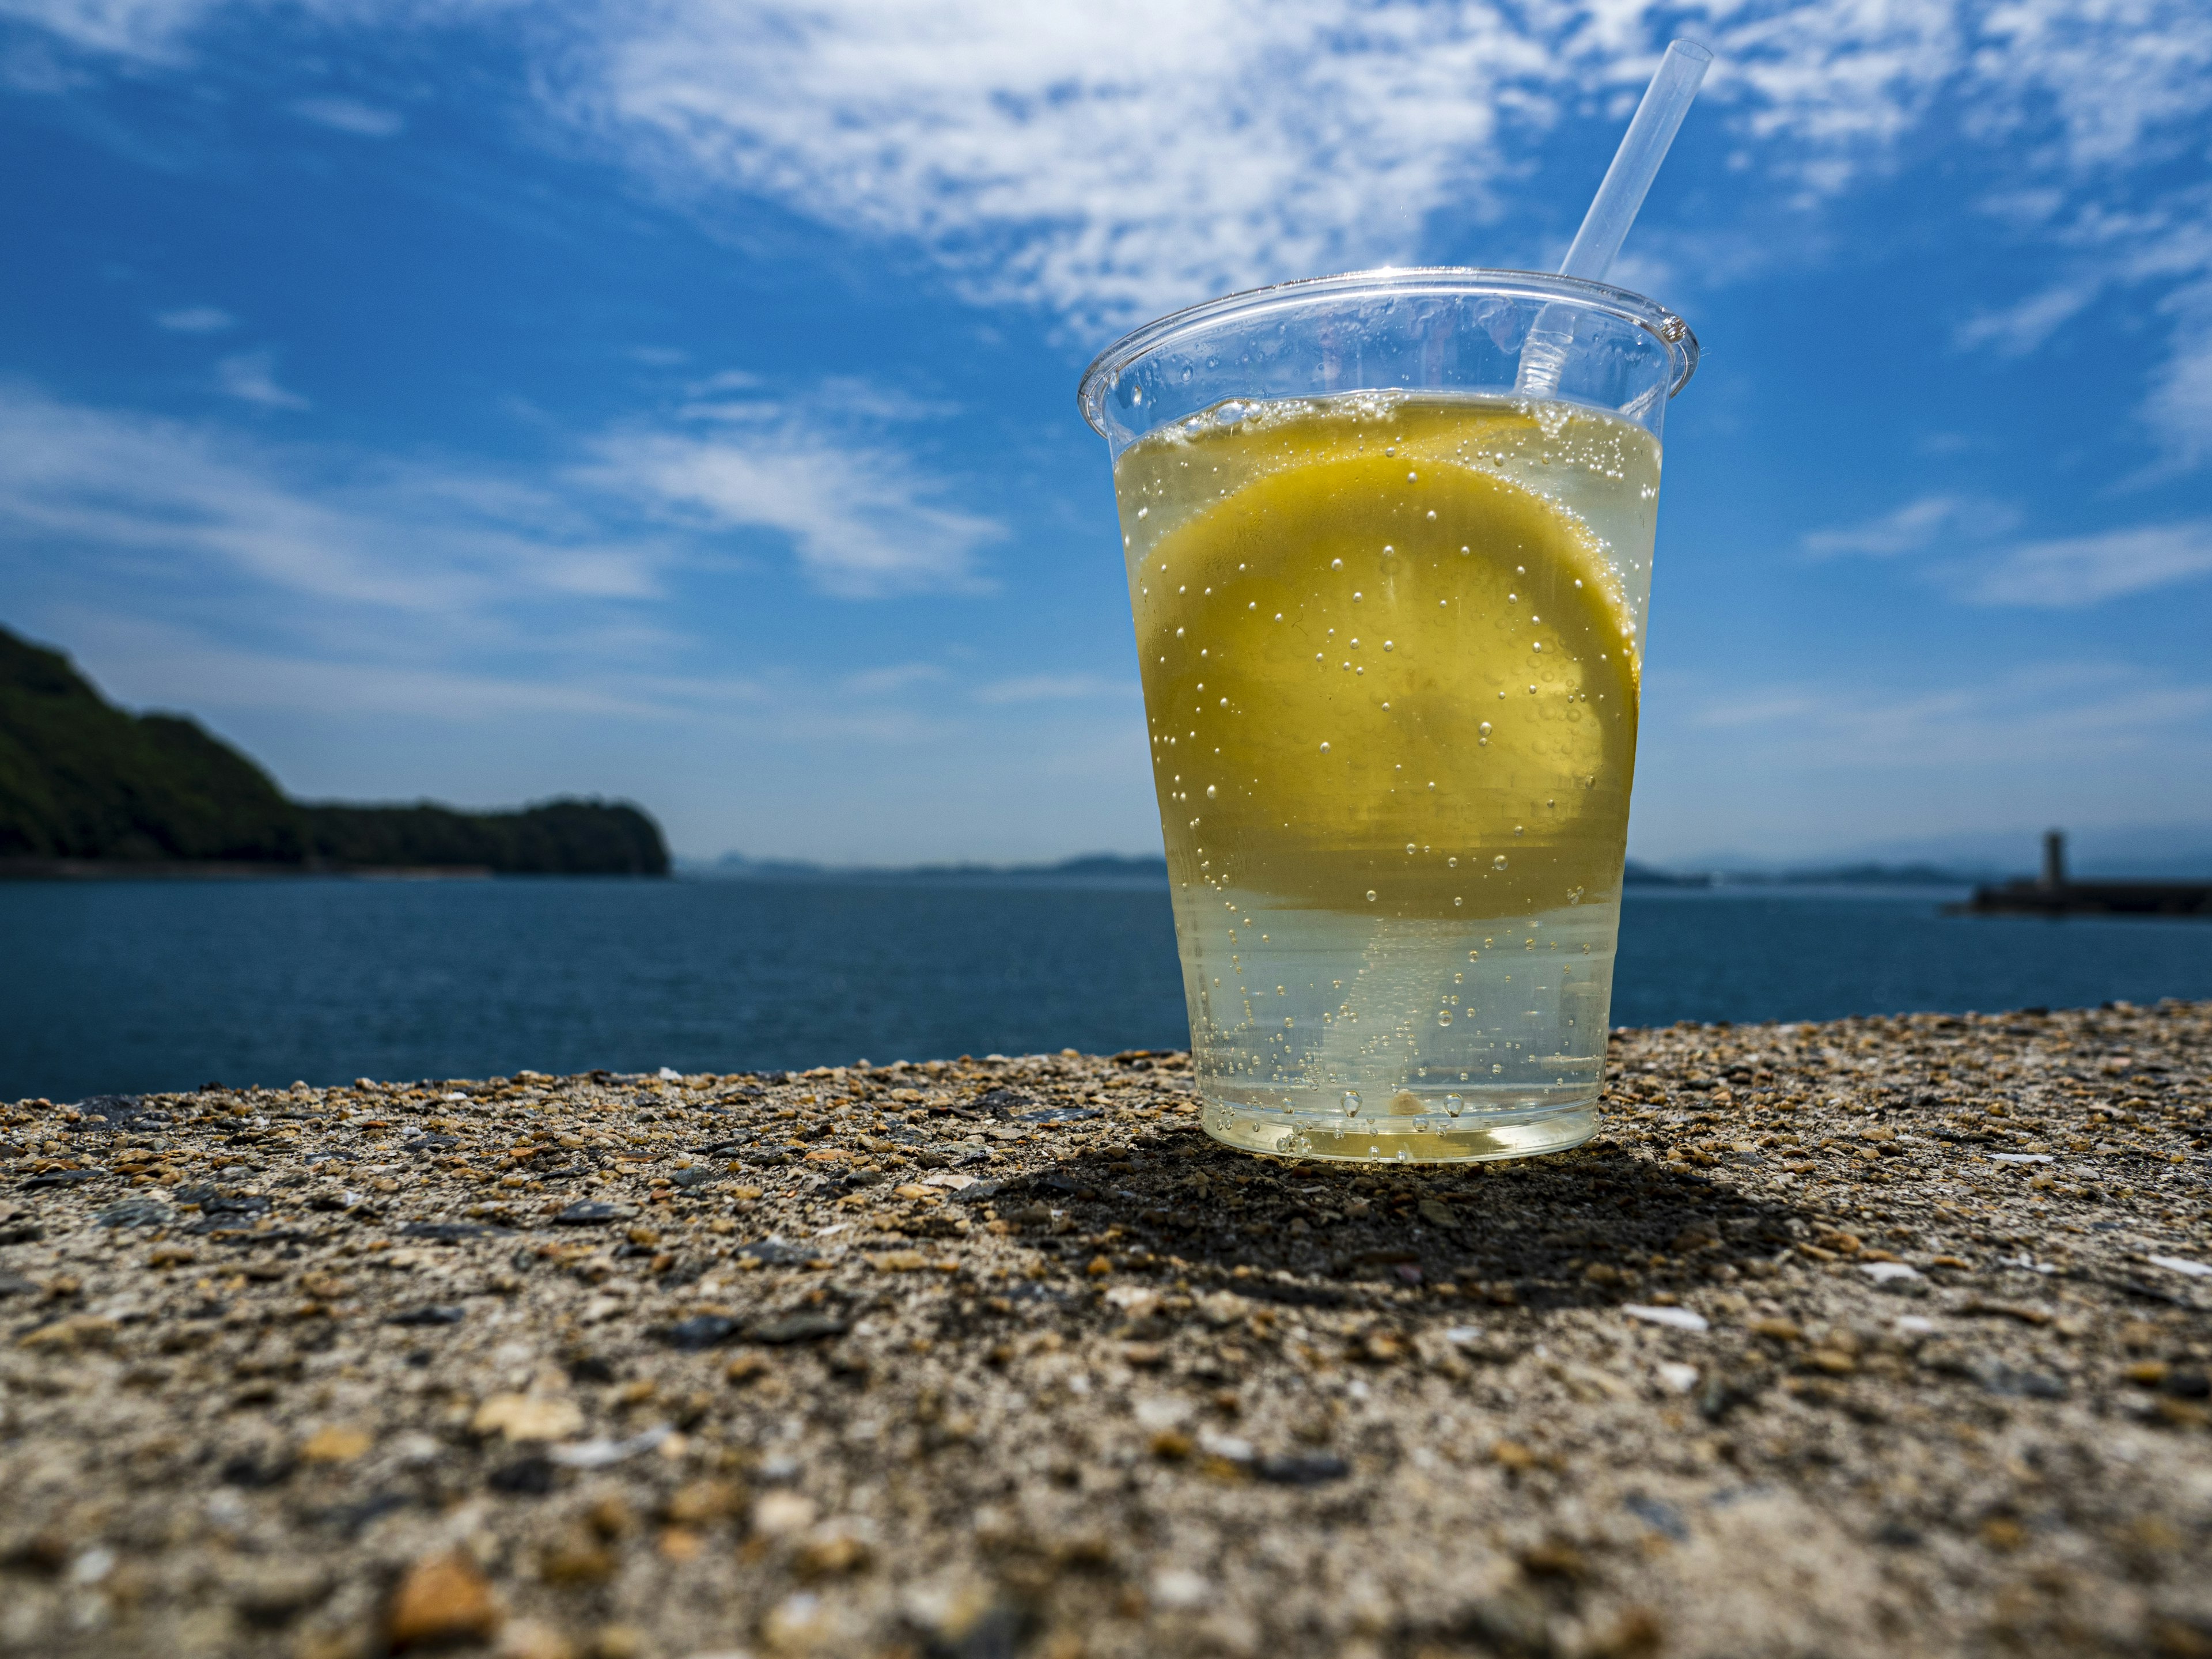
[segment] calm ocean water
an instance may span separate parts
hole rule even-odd
[[[1001,1052],[1179,1047],[1188,1041],[1167,897],[1157,886],[586,880],[428,882],[285,879],[260,882],[0,883],[0,1098],[185,1088],[200,1085],[489,1075],[522,1070],[734,1070]],[[1943,894],[1632,890],[1626,907],[1613,1018],[1616,1024],[1782,1018],[2212,997],[2212,925],[2181,922],[1948,917]]]

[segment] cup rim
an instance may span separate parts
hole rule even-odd
[[[1090,364],[1078,385],[1078,401],[1085,422],[1103,436],[1111,436],[1103,419],[1104,398],[1125,369],[1173,338],[1231,315],[1261,312],[1335,292],[1364,289],[1447,293],[1488,290],[1522,297],[1558,300],[1599,311],[1644,329],[1665,348],[1677,367],[1668,395],[1677,395],[1695,373],[1700,352],[1696,337],[1681,318],[1644,295],[1602,283],[1547,272],[1449,265],[1381,268],[1282,282],[1202,301],[1146,323],[1106,347]]]

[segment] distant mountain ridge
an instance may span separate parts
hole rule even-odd
[[[476,869],[506,874],[668,873],[670,859],[658,824],[634,805],[573,799],[551,800],[516,811],[471,814],[434,805],[368,805],[293,802],[255,763],[181,715],[133,715],[109,703],[61,652],[38,647],[0,628],[0,873],[98,873],[103,869],[234,868],[283,871],[416,868]]]

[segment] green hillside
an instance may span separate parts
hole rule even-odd
[[[669,856],[657,824],[634,806],[561,799],[511,812],[465,813],[429,804],[379,806],[291,802],[256,764],[185,717],[166,714],[135,716],[108,703],[62,653],[33,645],[0,628],[0,865],[62,860],[123,866],[215,862],[301,868],[483,867],[501,873],[667,873]]]

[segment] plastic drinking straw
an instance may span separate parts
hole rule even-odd
[[[1700,85],[1713,57],[1706,47],[1686,39],[1672,40],[1634,115],[1559,270],[1561,275],[1601,282],[1612,265]]]
[[[1601,281],[1610,268],[1698,88],[1713,55],[1707,48],[1686,38],[1671,41],[1559,271],[1562,276]],[[1516,389],[1540,395],[1555,392],[1571,342],[1572,311],[1566,307],[1547,307],[1540,313],[1522,345]]]

